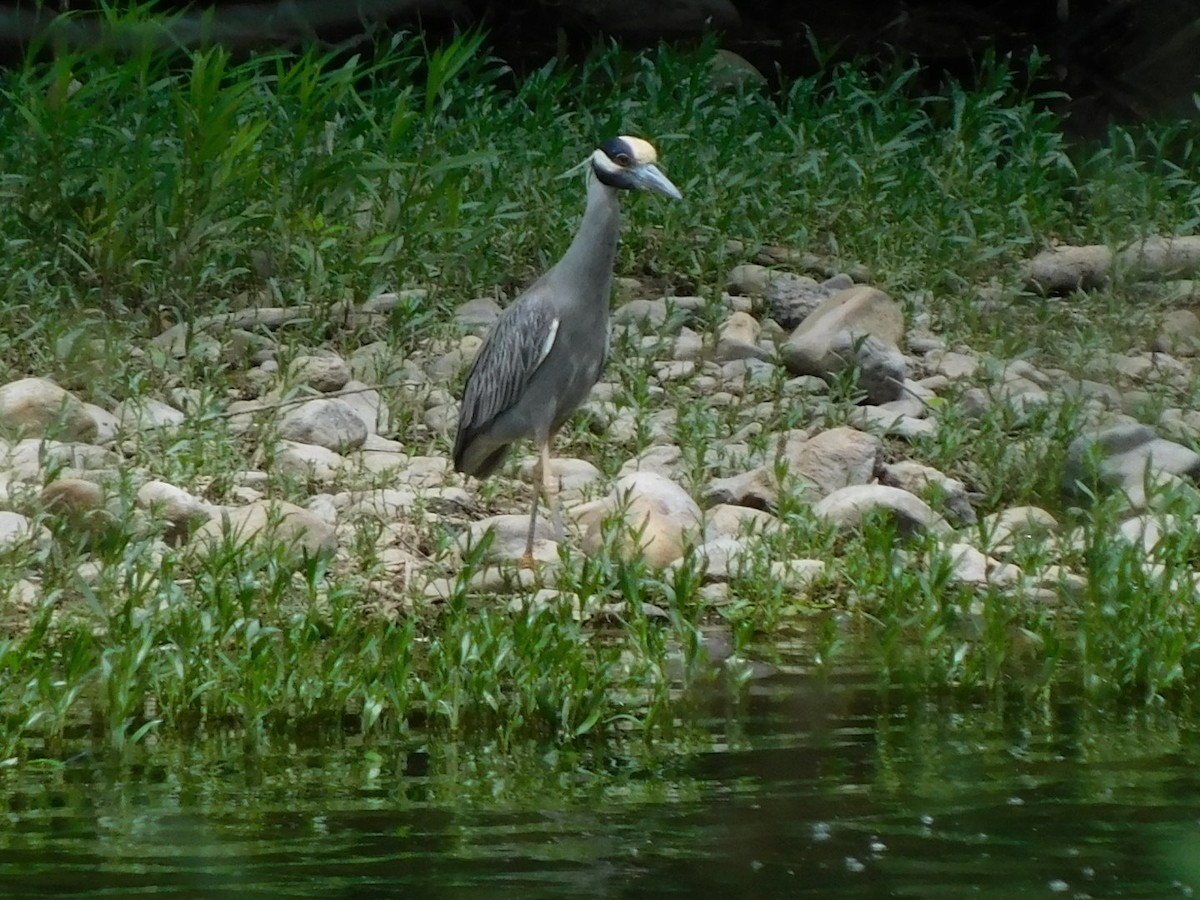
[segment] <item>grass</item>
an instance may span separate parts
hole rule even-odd
[[[691,323],[707,333],[721,321],[720,293],[728,270],[766,245],[799,248],[858,265],[944,335],[1005,359],[1020,355],[1081,372],[1102,352],[1135,347],[1155,308],[1130,309],[1130,285],[1056,302],[1019,293],[1017,265],[1052,240],[1117,243],[1153,233],[1188,233],[1200,225],[1200,167],[1194,122],[1112,130],[1101,145],[1073,146],[1036,87],[1043,61],[983,60],[975,84],[919,94],[912,69],[879,72],[834,65],[779,92],[712,89],[707,69],[710,50],[603,51],[576,68],[552,63],[520,79],[488,55],[483,35],[469,34],[438,48],[402,34],[362,55],[276,52],[235,59],[219,47],[185,51],[32,48],[24,63],[0,75],[0,229],[7,275],[0,283],[0,346],[4,379],[43,374],[98,405],[194,389],[201,414],[128,447],[130,468],[226,503],[271,455],[224,416],[229,397],[243,391],[247,360],[192,341],[180,359],[147,346],[167,324],[256,304],[310,305],[315,312],[281,337],[280,360],[319,347],[348,356],[380,340],[389,350],[377,378],[399,437],[417,453],[446,454],[400,375],[406,362],[455,342],[448,312],[473,295],[512,295],[562,252],[581,204],[578,180],[555,178],[591,151],[598,137],[624,131],[653,137],[686,203],[631,202],[617,269],[676,294],[700,294],[708,304]],[[706,601],[694,565],[664,575],[610,553],[566,556],[557,584],[591,611],[620,600],[625,606],[607,628],[577,622],[565,607],[482,601],[468,588],[482,557],[469,555],[445,605],[396,599],[395,576],[381,561],[379,523],[351,522],[346,539],[358,564],[310,560],[298,572],[285,549],[222,547],[198,567],[132,526],[87,543],[50,516],[54,543],[6,549],[5,579],[40,574],[44,600],[30,609],[10,607],[0,646],[0,760],[54,755],[78,736],[118,749],[155,736],[196,736],[234,725],[260,734],[493,732],[501,745],[533,736],[566,742],[669,730],[680,684],[705,675],[700,626],[723,622],[741,655],[769,655],[788,636],[803,635],[803,656],[828,666],[869,646],[885,682],[1166,697],[1198,684],[1200,631],[1192,590],[1198,508],[1186,496],[1169,499],[1185,523],[1152,572],[1112,534],[1119,512],[1103,505],[1071,522],[1062,553],[1090,577],[1087,593],[1056,608],[952,583],[945,553],[931,542],[896,556],[896,535],[882,522],[848,538],[814,524],[806,497],[786,492],[778,512],[787,525],[734,581],[731,606]],[[685,382],[655,383],[652,362],[670,356],[668,339],[648,348],[631,332],[613,343],[619,408],[633,409],[637,428],[621,446],[581,422],[563,443],[614,475],[622,460],[650,446],[650,416],[672,407],[689,490],[771,454],[778,430],[845,419],[855,386],[794,400],[778,379],[747,388],[745,403],[719,407]],[[1068,402],[1020,417],[1000,407],[971,422],[946,409],[936,436],[888,452],[920,459],[970,483],[985,513],[1026,501],[1063,509],[1056,473],[1084,412]],[[327,322],[332,306],[415,284],[431,288],[402,302],[388,318],[339,330]],[[772,582],[770,560],[824,558],[834,569],[813,593],[797,596]],[[989,316],[970,301],[970,286],[992,283],[1008,291],[1021,315]],[[431,513],[417,524],[419,550],[438,557],[453,543],[444,522]],[[311,486],[271,475],[270,495],[303,503]],[[122,509],[134,509],[132,477],[110,486]],[[745,447],[726,455],[721,442],[745,428]],[[1041,566],[1045,548],[1027,548],[1015,561]],[[503,506],[506,488],[489,484],[481,496]],[[154,20],[151,6],[136,8],[121,21]]]

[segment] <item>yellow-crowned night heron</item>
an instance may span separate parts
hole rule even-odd
[[[525,559],[532,560],[539,492],[545,490],[559,541],[563,530],[556,498],[556,482],[550,470],[550,445],[559,428],[588,395],[604,368],[608,351],[609,300],[620,225],[618,194],[619,189],[651,190],[679,200],[679,191],[655,164],[658,157],[653,146],[640,138],[622,136],[603,143],[588,159],[587,207],[578,231],[563,258],[505,309],[482,343],[467,378],[453,454],[456,471],[483,479],[498,469],[513,442],[532,436],[539,450]]]

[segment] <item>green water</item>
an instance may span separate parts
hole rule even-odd
[[[531,743],[502,752],[488,746],[408,741],[364,745],[349,737],[313,739],[310,746],[261,741],[252,749],[233,736],[202,739],[189,746],[145,746],[117,761],[84,754],[52,768],[23,767],[0,774],[0,895],[374,897],[906,897],[1188,897],[1200,883],[1200,726],[1186,714],[1159,708],[1101,713],[1070,703],[940,701],[882,693],[849,677],[831,683],[777,673],[738,691],[718,685],[690,699],[673,739],[652,749],[640,743],[565,751]]]

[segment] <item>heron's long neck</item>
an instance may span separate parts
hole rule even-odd
[[[616,189],[605,185],[589,172],[586,209],[578,231],[565,254],[555,266],[555,276],[562,278],[572,285],[575,292],[583,291],[585,296],[597,297],[600,306],[607,312],[611,288],[614,263],[620,228],[620,212]]]

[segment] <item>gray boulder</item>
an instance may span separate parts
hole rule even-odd
[[[902,397],[907,376],[907,363],[898,348],[904,329],[903,313],[898,303],[877,289],[860,286],[841,291],[828,299],[798,326],[781,349],[782,361],[795,374],[820,376],[828,381],[851,366],[859,369],[859,385],[866,393],[868,402],[879,405]]]

